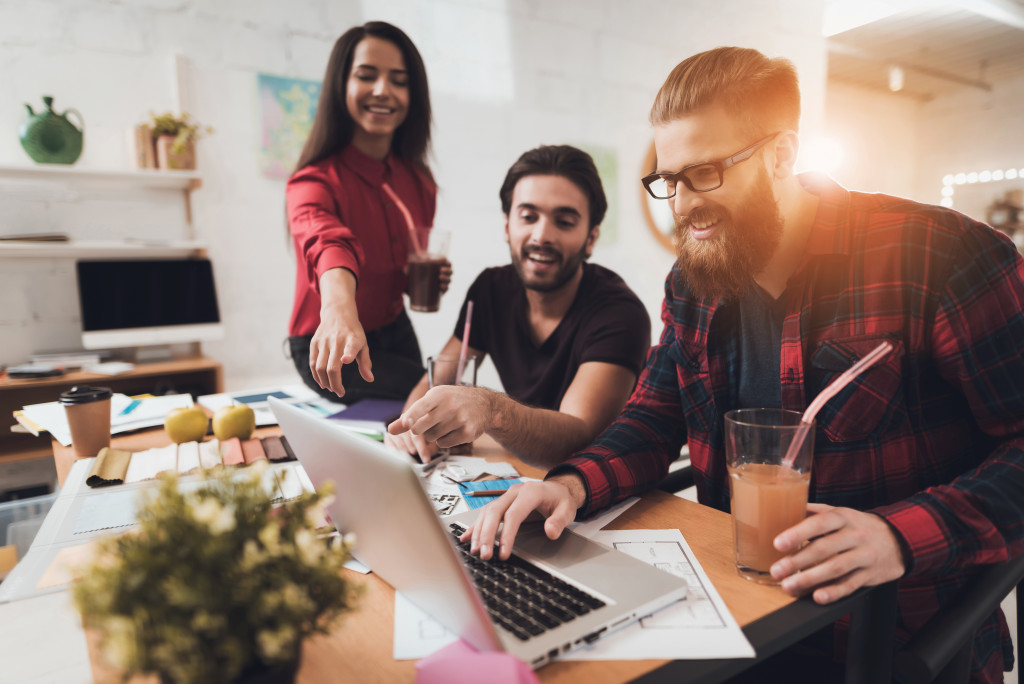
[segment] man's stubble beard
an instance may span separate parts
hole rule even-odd
[[[713,297],[736,298],[748,288],[754,276],[764,268],[777,248],[782,234],[782,221],[766,170],[761,170],[748,197],[733,213],[720,206],[700,207],[686,217],[676,217],[675,240],[679,278],[698,298]],[[722,224],[718,235],[706,240],[697,240],[690,235],[690,221],[693,216],[700,219],[718,218]]]
[[[524,245],[518,256],[512,251],[512,261],[521,281],[526,289],[544,293],[557,291],[569,282],[587,259],[587,244],[586,241],[579,251],[566,258],[555,250],[544,247],[528,247]],[[553,278],[549,281],[528,280],[524,264],[530,252],[536,252],[556,255],[563,260]]]

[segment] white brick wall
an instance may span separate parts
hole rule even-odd
[[[0,1],[0,165],[29,163],[15,136],[27,101],[38,109],[41,94],[54,94],[58,110],[74,106],[86,117],[86,144],[79,168],[124,169],[126,129],[155,112],[175,108],[177,87],[172,66],[176,52],[190,61],[187,97],[194,116],[217,131],[198,145],[203,187],[194,195],[193,212],[198,239],[207,243],[214,265],[228,338],[203,349],[224,363],[229,389],[294,379],[291,367],[280,351],[293,294],[294,260],[285,241],[283,183],[259,176],[257,72],[321,79],[332,43],[350,25],[372,19],[390,20],[408,32],[426,59],[435,114],[433,167],[441,188],[436,225],[451,230],[455,278],[438,314],[412,314],[425,354],[435,352],[451,333],[464,292],[481,266],[508,262],[497,190],[508,166],[525,149],[546,142],[610,147],[618,153],[618,187],[605,188],[619,200],[618,241],[599,243],[593,259],[621,273],[650,308],[656,338],[663,280],[672,258],[649,234],[642,220],[638,175],[651,137],[646,115],[654,94],[671,67],[693,52],[723,44],[747,45],[794,59],[801,73],[805,94],[805,130],[819,128],[824,98],[825,45],[819,34],[821,7],[817,0],[789,0],[784,4],[729,0],[708,4],[605,0],[377,0],[360,3],[331,0],[125,0],[119,4],[102,0]],[[0,259],[0,363],[19,363],[31,352],[78,347],[71,261],[41,260],[16,264]],[[0,230],[20,230],[45,221],[50,228],[97,240],[105,229],[115,238],[129,231],[165,238],[171,208],[136,202],[110,208],[104,198],[44,204],[35,196],[6,193],[0,186]]]

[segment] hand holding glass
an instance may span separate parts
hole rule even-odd
[[[771,565],[783,556],[772,544],[778,534],[803,520],[806,514],[813,450],[813,430],[802,439],[796,448],[792,465],[784,465],[783,460],[800,429],[802,413],[777,409],[741,409],[725,413],[726,461],[729,478],[732,515],[734,521],[737,569],[740,576],[762,584],[778,584],[770,575]]]
[[[442,385],[458,385],[476,387],[477,358],[473,356],[467,356],[462,363],[461,376],[458,375],[460,360],[458,356],[443,356],[427,358],[427,366],[429,387],[433,388]],[[446,448],[441,448],[440,453],[446,456],[452,454],[465,454],[472,453],[472,443]]]

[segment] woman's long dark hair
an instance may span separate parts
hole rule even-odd
[[[331,156],[351,142],[355,124],[346,107],[346,91],[356,45],[369,35],[395,44],[402,54],[409,79],[409,107],[405,120],[396,130],[391,145],[392,152],[401,159],[411,164],[433,180],[426,162],[430,142],[431,110],[426,72],[422,58],[413,43],[402,30],[386,22],[372,21],[348,30],[336,41],[329,59],[312,129],[296,166],[295,171]]]

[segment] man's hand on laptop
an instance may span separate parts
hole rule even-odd
[[[421,398],[408,407],[399,418],[388,426],[388,433],[395,436],[410,435],[410,443],[423,462],[427,463],[439,447],[449,447],[471,442],[484,433],[490,426],[490,416],[495,412],[491,397],[494,393],[481,388],[447,385],[441,385],[431,389]],[[428,444],[434,451],[425,450]]]
[[[506,560],[510,557],[516,535],[521,525],[533,511],[537,511],[545,518],[544,529],[549,539],[557,539],[568,524],[575,519],[576,511],[585,501],[585,488],[581,479],[576,474],[558,475],[542,482],[529,482],[511,487],[506,493],[482,508],[479,516],[473,526],[462,535],[461,541],[471,541],[471,552],[478,553],[481,559],[490,560],[493,556],[494,546],[498,547],[499,558]],[[501,525],[500,540],[497,532]]]

